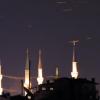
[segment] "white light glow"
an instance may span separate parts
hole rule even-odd
[[[72,69],[71,76],[76,79],[77,79],[78,75],[77,66],[77,62],[72,62]]]
[[[42,84],[44,79],[42,73],[42,68],[38,68],[38,75],[37,79],[38,85]]]
[[[59,70],[57,66],[56,68],[56,78],[60,77],[59,76]]]
[[[26,87],[28,90],[31,87],[31,83],[29,83],[29,70],[25,70],[25,82],[24,82],[24,87]],[[27,93],[25,92],[25,96]],[[30,84],[30,85],[29,84]],[[30,86],[30,87],[29,86]]]

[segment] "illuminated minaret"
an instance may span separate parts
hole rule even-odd
[[[59,78],[59,70],[57,66],[56,69],[56,79]]]
[[[77,42],[80,42],[78,40],[74,40],[70,42],[73,43],[73,53],[72,66],[72,70],[71,74],[72,78],[78,79],[77,78],[78,76],[77,63],[75,60],[75,46]]]
[[[0,64],[0,94],[1,96],[3,91],[2,84],[2,79],[3,77],[1,71],[1,61]]]
[[[28,89],[32,88],[31,87],[30,78],[30,65],[29,54],[28,49],[27,47],[26,58],[25,71],[25,79],[24,86]]]
[[[38,68],[38,75],[37,79],[38,85],[42,84],[44,79],[43,77],[42,66],[42,58],[41,57],[42,53],[40,49],[39,50],[39,55]]]

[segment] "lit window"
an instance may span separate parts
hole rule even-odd
[[[53,88],[51,86],[50,90],[53,91]]]
[[[54,81],[55,80],[50,80],[50,83],[53,83]]]
[[[31,100],[31,96],[26,97],[29,99],[27,100]]]
[[[44,87],[42,87],[43,92],[45,90],[47,89]]]

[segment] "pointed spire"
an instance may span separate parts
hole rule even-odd
[[[42,66],[42,52],[40,48],[39,50],[39,55],[38,68],[38,75],[37,79],[38,85],[42,84],[44,79],[43,77]]]
[[[75,58],[75,47],[77,42],[79,42],[79,40],[75,40],[71,41],[68,41],[73,44],[73,56],[72,61],[73,63],[76,59]]]
[[[42,57],[42,52],[40,48],[39,50],[39,59],[38,64],[38,68],[42,68],[42,60],[41,55]]]
[[[73,45],[73,57],[72,62],[76,61],[75,60],[75,45]]]
[[[71,76],[76,79],[77,79],[78,75],[77,64],[75,57],[75,46],[78,41],[79,43],[79,40],[74,40],[70,42],[73,43],[73,52],[72,65],[72,69]]]
[[[29,51],[27,47],[26,54],[26,62],[25,69],[29,69]]]
[[[31,87],[30,76],[30,65],[29,52],[27,47],[26,53],[26,57],[25,70],[25,79],[24,86],[28,89],[32,88]],[[26,91],[25,94],[26,96]]]
[[[56,67],[56,78],[59,78],[59,69],[60,68]]]

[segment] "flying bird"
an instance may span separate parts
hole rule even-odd
[[[55,3],[60,4],[65,4],[67,2],[63,1],[58,1]]]

